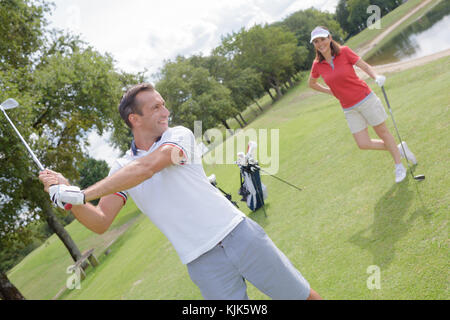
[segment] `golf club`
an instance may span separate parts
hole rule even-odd
[[[263,169],[257,164],[256,164],[254,159],[254,155],[257,145],[257,143],[253,141],[250,141],[248,145],[247,151],[247,155],[245,155],[241,152],[238,153],[238,164],[246,164],[254,167],[272,177],[294,188],[300,191],[302,191],[302,189],[272,174],[271,174]]]
[[[232,195],[226,192],[217,185],[217,182],[215,174],[213,174],[207,177],[210,184],[217,188],[218,190],[222,192],[227,199],[234,205],[238,208],[240,208],[239,207],[236,202],[232,200]]]
[[[10,98],[6,100],[0,105],[0,108],[3,113],[16,133],[19,137],[27,149],[32,158],[38,167],[41,171],[46,170],[37,158],[34,153],[19,132],[11,120],[8,116],[5,110],[16,108],[20,104],[15,100],[11,98]]]
[[[414,176],[413,172],[406,154],[402,141],[403,141],[400,136],[395,120],[393,114],[392,110],[385,91],[384,86],[381,86],[382,91],[387,105],[392,118],[393,123],[399,140],[400,140],[400,144],[402,148],[403,152],[404,155],[407,162],[408,168],[412,177],[416,180],[419,181],[421,181],[425,179],[425,175],[418,175]]]

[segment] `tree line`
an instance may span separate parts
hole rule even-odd
[[[20,107],[7,111],[10,117],[43,164],[48,168],[64,173],[74,183],[80,180],[79,171],[85,161],[88,132],[93,129],[100,135],[113,125],[112,119],[118,117],[116,107],[125,87],[143,80],[143,75],[117,72],[111,55],[100,53],[77,37],[60,30],[49,30],[46,15],[52,10],[52,6],[44,0],[1,0],[0,8],[0,101],[13,97],[20,103]],[[7,121],[3,118],[0,122],[0,256],[2,260],[0,267],[0,298],[16,298],[22,296],[8,280],[5,273],[9,266],[20,258],[14,256],[45,234],[41,229],[32,227],[36,221],[45,221],[52,233],[56,233],[74,260],[81,258],[81,252],[63,226],[65,214],[52,206],[38,179],[38,170]]]

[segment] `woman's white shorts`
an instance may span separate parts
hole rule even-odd
[[[344,112],[347,122],[352,134],[359,132],[365,129],[368,125],[375,126],[379,125],[385,121],[388,117],[383,105],[379,98],[372,92],[366,99],[358,105],[349,109],[351,110],[344,110]]]

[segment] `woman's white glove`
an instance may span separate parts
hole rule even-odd
[[[375,81],[379,87],[383,87],[386,79],[386,77],[382,75],[377,75],[375,79]]]

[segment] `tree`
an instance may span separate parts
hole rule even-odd
[[[10,68],[21,68],[29,66],[33,55],[43,45],[44,39],[45,27],[48,23],[44,17],[51,9],[49,4],[41,0],[1,0],[0,5],[0,70],[4,71]]]
[[[368,15],[367,13],[367,9],[370,5],[369,0],[348,0],[348,22],[350,26],[350,34],[356,34],[366,28],[366,23]]]
[[[391,11],[401,4],[403,2],[399,0],[340,0],[336,8],[336,19],[344,31],[348,33],[347,38],[351,36],[355,35],[367,27],[366,23],[369,16],[367,9],[369,5],[375,5],[379,7],[381,11],[381,15],[383,16]]]
[[[281,27],[265,25],[265,26],[256,25],[249,30],[241,29],[239,33],[234,33],[223,38],[221,46],[215,52],[235,61],[237,67],[242,69],[251,68],[261,75],[261,84],[270,95],[270,88],[273,88],[277,93],[277,97],[282,97],[281,87],[283,83],[283,79],[288,75],[292,76],[296,46],[296,40],[294,35],[290,32]]]
[[[261,106],[258,103],[256,99],[260,98],[263,94],[264,90],[261,84],[261,75],[251,68],[240,69],[232,59],[228,59],[214,50],[212,54],[209,56],[204,57],[200,55],[195,55],[189,58],[190,63],[195,66],[206,68],[216,81],[228,88],[231,92],[230,96],[234,103],[238,111],[238,115],[243,123],[246,126],[246,122],[241,113],[243,111],[252,103],[255,102],[262,112]]]
[[[297,68],[301,68],[297,72],[300,70],[310,70],[312,62],[315,56],[314,48],[310,43],[310,35],[312,30],[317,26],[326,26],[330,31],[334,40],[342,43],[346,35],[339,24],[335,19],[335,15],[326,12],[322,12],[313,8],[304,10],[300,10],[291,14],[281,22],[274,23],[273,25],[287,28],[291,32],[295,35],[300,53],[297,55],[304,60],[297,62]]]
[[[230,96],[230,92],[223,84],[219,83],[199,61],[198,57],[192,60],[179,56],[173,61],[166,62],[160,73],[156,88],[164,98],[171,113],[171,123],[178,125],[183,125],[193,130],[194,128],[194,121],[202,121],[202,127],[203,131],[213,127],[220,123],[228,129],[227,119],[234,116],[238,113]]]
[[[25,298],[22,294],[10,281],[5,273],[0,272],[0,299],[5,300],[25,300]]]
[[[340,25],[343,30],[348,33],[348,34],[347,38],[351,36],[351,30],[352,32],[351,26],[348,20],[349,14],[347,2],[349,2],[346,0],[340,0],[337,5],[336,8],[336,19],[337,21]]]
[[[99,181],[108,176],[109,170],[110,169],[106,161],[102,160],[97,160],[93,158],[89,157],[82,163],[80,173],[80,178],[78,184],[82,190],[94,184]],[[99,199],[92,201],[93,205],[98,205]]]
[[[101,134],[105,128],[110,128],[117,113],[111,106],[117,105],[123,88],[132,77],[116,72],[112,58],[108,55],[102,55],[75,37],[56,31],[49,33],[36,27],[46,25],[42,19],[46,6],[42,1],[1,1],[0,14],[5,15],[5,4],[9,5],[7,13],[9,18],[16,18],[16,25],[12,19],[7,26],[12,34],[16,27],[31,24],[28,28],[18,28],[22,30],[29,30],[30,37],[20,37],[18,42],[8,38],[1,55],[3,69],[0,68],[0,97],[2,101],[8,97],[15,97],[22,107],[8,111],[11,118],[45,167],[59,171],[74,182],[78,180],[78,169],[87,152],[80,147],[87,144],[87,132],[92,129]],[[59,212],[52,206],[37,177],[37,169],[16,135],[12,133],[8,123],[1,121],[0,126],[0,223],[0,243],[5,244],[9,238],[19,237],[26,242],[26,235],[21,232],[28,223],[36,219],[44,219],[63,242],[74,260],[81,258],[81,252],[58,220]],[[41,5],[40,14],[31,15],[37,19],[25,19],[23,13],[27,8]],[[21,54],[17,56],[11,53],[12,48]],[[21,42],[23,38],[32,40]]]

